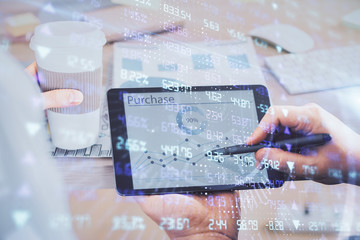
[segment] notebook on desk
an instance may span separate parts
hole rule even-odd
[[[226,41],[218,42],[218,44],[196,43],[181,43],[163,38],[158,41],[148,44],[117,43],[114,47],[114,58],[113,77],[111,87],[161,87],[166,83],[163,79],[193,86],[209,85],[254,84],[265,85],[265,81],[259,65],[257,61],[256,55],[251,39],[243,42]]]

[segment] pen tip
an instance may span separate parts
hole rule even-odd
[[[329,142],[330,142],[332,138],[331,139],[331,135],[327,134],[326,133],[323,137],[324,141]]]

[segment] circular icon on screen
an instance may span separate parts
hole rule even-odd
[[[204,118],[204,114],[199,108],[192,106],[188,106],[190,107],[182,108],[178,113],[176,119],[179,128],[183,131],[191,135],[197,135],[201,133],[205,130],[207,126],[207,122]]]

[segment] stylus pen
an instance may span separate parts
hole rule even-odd
[[[269,148],[278,148],[289,151],[294,152],[299,150],[304,147],[311,147],[320,146],[325,144],[332,140],[330,134],[312,134],[314,135],[309,135],[283,140],[272,142],[265,141],[255,145],[249,145],[245,144],[241,145],[238,145],[212,150],[213,154],[221,155],[240,154],[246,153],[255,152],[260,149],[265,147]]]

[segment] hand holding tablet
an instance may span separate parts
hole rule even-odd
[[[357,176],[350,176],[351,172],[345,171],[350,163],[355,169],[360,168],[360,154],[356,146],[359,136],[332,115],[315,105],[306,105],[302,107],[275,107],[268,111],[270,105],[266,87],[256,85],[254,86],[223,86],[193,87],[185,86],[175,89],[152,88],[136,89],[113,89],[108,92],[108,97],[116,182],[119,193],[123,195],[132,195],[234,190],[239,189],[273,188],[282,186],[285,180],[298,179],[311,179],[325,183],[345,182],[358,183]],[[272,144],[255,152],[234,152],[229,155],[218,153],[218,149],[228,149],[236,145],[255,145],[264,141]],[[345,162],[349,153],[353,155],[354,163]],[[139,104],[127,100],[136,98],[145,100]],[[261,162],[265,169],[260,170],[255,167]],[[158,102],[150,101],[151,97],[156,98]],[[339,158],[335,163],[330,159]],[[299,142],[303,137],[306,141]]]
[[[183,86],[176,89],[152,88],[143,88],[111,89],[108,93],[108,99],[116,183],[119,193],[123,195],[131,195],[173,193],[183,193],[205,191],[218,191],[240,189],[278,187],[283,184],[285,176],[276,170],[276,163],[263,170],[255,169],[255,153],[249,153],[224,156],[210,154],[213,150],[244,143],[258,125],[270,105],[267,89],[263,86],[255,85],[245,86],[211,86],[197,87]]]

